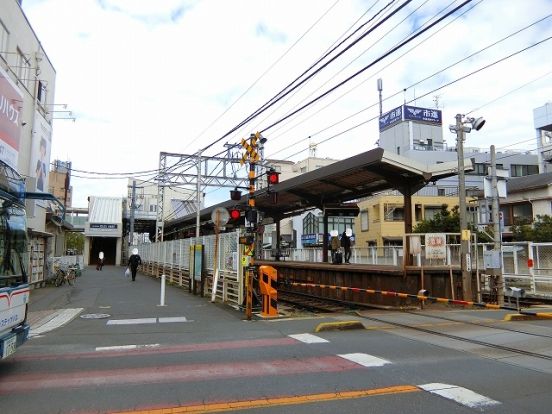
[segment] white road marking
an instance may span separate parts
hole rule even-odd
[[[420,385],[417,387],[429,392],[454,401],[462,405],[472,408],[481,408],[501,404],[501,403],[462,387],[459,387],[454,385],[437,383],[432,383],[428,384]]]
[[[127,325],[144,324],[167,323],[175,323],[194,322],[190,320],[183,316],[178,316],[176,317],[170,317],[148,318],[124,319],[113,319],[107,321],[107,325]]]
[[[301,342],[309,344],[316,343],[325,343],[329,342],[329,341],[320,337],[310,334],[306,333],[304,334],[300,334],[288,335],[288,336]]]
[[[338,356],[356,363],[366,367],[379,367],[391,363],[390,361],[380,358],[368,354],[362,353],[352,353],[350,354],[339,354]]]
[[[149,348],[155,348],[160,346],[160,344],[145,344],[141,345],[126,345],[116,346],[100,347],[96,347],[95,350],[100,352],[103,351],[121,351],[138,349]]]
[[[53,330],[62,326],[69,322],[77,316],[84,308],[71,308],[69,309],[62,309],[56,312],[54,317],[44,324],[40,326],[35,328],[31,328],[29,333],[29,337],[37,337],[37,336]]]
[[[152,324],[157,323],[157,318],[138,318],[136,319],[127,319],[113,320],[109,320],[107,321],[107,325],[123,325],[144,324]]]
[[[188,321],[186,317],[159,317],[158,320],[159,323],[169,323],[184,322],[188,322]]]

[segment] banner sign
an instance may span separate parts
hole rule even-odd
[[[409,120],[413,121],[417,121],[434,124],[435,125],[442,125],[442,111],[437,109],[415,107],[415,106],[403,105],[386,113],[379,117],[379,128],[380,132],[389,127],[401,121]]]
[[[118,228],[118,226],[117,224],[113,224],[95,223],[90,223],[90,228],[93,229],[105,229],[114,230]]]
[[[21,122],[21,114],[23,98],[17,87],[13,83],[5,71],[0,66],[0,160],[17,170],[18,156],[20,144]]]
[[[412,106],[404,105],[404,120],[409,120],[427,122],[437,125],[442,125],[442,113],[440,110],[436,109],[421,108]]]
[[[426,259],[446,259],[446,234],[438,233],[429,233],[425,235],[425,253]]]
[[[403,120],[403,110],[402,106],[390,111],[380,116],[379,121],[379,128],[380,132],[385,129],[397,123],[398,122]]]

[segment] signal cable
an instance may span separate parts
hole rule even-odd
[[[469,3],[474,0],[465,0],[464,2],[419,32],[411,36],[410,37],[389,50],[384,54],[353,74],[331,88],[317,97],[313,99],[279,120],[264,128],[261,132],[265,132],[289,118],[302,110],[320,100],[339,88],[346,84],[373,66],[416,38],[442,21]]]

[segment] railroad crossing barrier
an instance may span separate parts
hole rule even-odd
[[[277,300],[277,290],[272,286],[275,286],[277,282],[277,271],[273,266],[259,266],[259,284],[262,297],[262,308],[261,317],[278,317]]]
[[[325,288],[345,291],[362,292],[369,294],[395,297],[417,299],[421,301],[429,301],[448,304],[491,309],[515,310],[522,315],[547,319],[552,319],[552,313],[534,312],[530,312],[506,306],[502,306],[495,304],[490,304],[482,302],[466,301],[462,300],[434,297],[430,296],[428,290],[421,291],[417,294],[411,294],[399,292],[371,289],[366,289],[351,287],[309,283],[287,282],[286,285],[291,286]],[[427,292],[425,295],[421,293]]]

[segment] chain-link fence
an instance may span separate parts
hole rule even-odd
[[[504,282],[506,295],[509,287],[516,287],[525,289],[527,292],[535,296],[548,297],[552,297],[552,243],[514,242],[504,242],[502,245],[502,271]],[[494,249],[494,244],[480,244],[478,247],[479,260],[483,263],[483,252]],[[492,282],[489,278],[482,278],[483,290],[489,290]],[[483,272],[485,271],[482,265],[481,267]]]
[[[159,278],[164,273],[168,282],[190,289],[190,247],[196,244],[194,238],[143,244],[136,246],[143,262],[142,272]],[[238,241],[238,233],[224,233],[219,235],[217,266],[219,270],[219,276],[216,293],[216,297],[220,300],[236,304],[241,304],[243,299],[243,283],[239,264],[241,260]],[[212,290],[213,278],[215,266],[215,235],[201,236],[197,243],[204,246],[203,263],[206,279],[205,292],[210,295]]]

